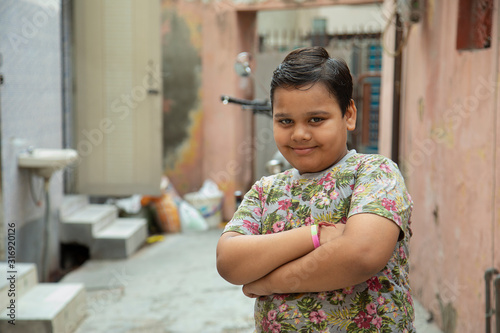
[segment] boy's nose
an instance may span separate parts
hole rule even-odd
[[[298,142],[307,141],[311,139],[311,134],[309,130],[303,126],[296,126],[292,134],[291,138],[294,142]]]

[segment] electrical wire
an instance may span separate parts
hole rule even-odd
[[[393,20],[396,18],[397,12],[397,6],[395,6],[393,10],[393,11],[388,19],[384,28],[382,32],[381,40],[381,44],[383,51],[389,55],[389,56],[396,57],[400,55],[407,44],[408,42],[411,30],[412,30],[413,24],[410,24],[408,28],[406,29],[406,33],[396,51],[391,51],[385,44],[386,36],[389,29],[392,24]]]

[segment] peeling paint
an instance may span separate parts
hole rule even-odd
[[[174,166],[165,172],[174,184],[176,189],[181,193],[185,193],[196,190],[194,187],[193,174],[199,173],[200,156],[198,156],[199,146],[202,141],[202,125],[203,115],[200,109],[197,111],[190,114],[191,124],[192,124],[189,130],[189,139],[183,142],[176,150]]]
[[[179,15],[176,7],[167,5],[171,2],[165,0],[162,15],[162,50],[163,84],[163,114],[164,130],[163,139],[165,167],[172,173],[176,173],[174,169],[177,165],[186,163],[185,158],[196,151],[192,140],[198,134],[192,132],[202,130],[193,123],[193,114],[199,110],[201,102],[199,95],[201,85],[199,41],[201,37],[192,37],[194,28],[194,18],[187,20]],[[193,150],[186,155],[185,149]],[[193,41],[199,44],[193,46]]]

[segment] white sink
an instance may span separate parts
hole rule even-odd
[[[30,169],[37,175],[46,179],[49,179],[54,172],[67,166],[76,161],[78,155],[77,151],[70,149],[48,149],[37,148],[18,154],[18,167]]]

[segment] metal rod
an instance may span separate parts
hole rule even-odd
[[[485,309],[486,329],[486,333],[491,333],[491,317],[493,316],[493,312],[497,312],[491,309],[491,282],[494,275],[500,273],[494,268],[490,268],[485,271],[484,277],[485,281]],[[499,294],[497,290],[495,299],[497,306],[499,303]],[[500,320],[497,313],[497,333],[500,333],[498,329],[500,322]],[[500,280],[498,274],[495,279],[495,287],[497,287],[497,280]]]
[[[498,309],[500,305],[500,275],[496,275],[494,280],[495,292],[495,309],[492,310],[492,316],[494,311],[495,314],[496,328],[496,333],[500,333],[500,311],[498,311]],[[499,272],[495,270],[497,274]]]

